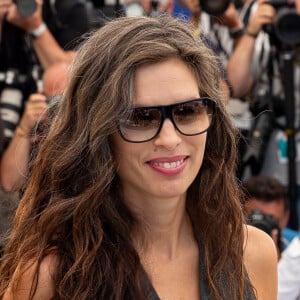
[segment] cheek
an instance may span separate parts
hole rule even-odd
[[[126,145],[119,135],[120,134],[116,133],[112,135],[111,140],[112,147],[116,164],[117,170],[119,169],[120,165],[125,159],[127,155]]]
[[[116,163],[117,172],[120,176],[121,173],[128,172],[134,165],[138,164],[139,160],[140,154],[142,151],[141,146],[143,145],[137,144],[129,143],[125,141],[124,142],[117,132],[112,138],[112,145],[115,157]]]
[[[206,133],[199,135],[197,139],[197,140],[194,141],[193,145],[195,149],[195,151],[197,151],[199,155],[201,155],[202,158],[203,156],[205,151],[207,139],[207,133]]]
[[[132,158],[130,161],[130,155],[127,150],[123,148],[121,149],[117,147],[115,149],[116,171],[117,173],[120,178],[125,178],[123,177],[129,172],[127,171],[132,169]],[[133,158],[134,156],[134,154],[131,155]]]

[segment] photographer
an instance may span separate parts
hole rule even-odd
[[[16,126],[19,122],[29,95],[36,92],[38,89],[37,83],[41,80],[42,73],[53,64],[61,62],[70,63],[73,59],[75,55],[75,49],[80,41],[82,35],[95,27],[100,26],[100,20],[96,20],[96,12],[91,2],[87,0],[44,1],[38,0],[19,1],[5,0],[0,0],[1,36],[0,59],[0,100],[1,116],[3,120],[5,129],[5,145],[7,145],[14,132]]]
[[[211,40],[212,44],[219,49],[219,55],[221,59],[223,66],[225,67],[233,49],[233,45],[237,42],[239,38],[239,34],[235,34],[242,27],[242,23],[239,18],[238,13],[233,3],[228,2],[228,6],[220,7],[220,8],[216,5],[218,9],[214,12],[209,10],[209,7],[202,7],[201,4],[207,6],[208,1],[190,0],[186,0],[185,3],[191,12],[190,21],[195,30],[195,34],[199,34],[203,35],[207,37]]]
[[[93,7],[88,5],[90,1],[73,0],[55,1],[43,0],[31,1],[34,9],[24,14],[20,8],[24,4],[29,3],[24,1],[0,0],[0,103],[1,119],[4,129],[4,146],[1,154],[2,182],[3,188],[9,191],[18,190],[25,181],[28,171],[28,162],[33,144],[32,139],[26,135],[32,134],[32,130],[40,118],[40,114],[47,105],[44,94],[42,95],[38,85],[41,80],[43,72],[58,63],[69,63],[75,55],[75,47],[81,35],[89,30],[91,23],[86,20],[92,21],[89,17],[89,13],[93,11]],[[10,224],[19,198],[18,193],[6,193],[0,188],[0,209],[1,213],[0,234],[7,230]],[[95,22],[95,26],[99,24]]]
[[[63,93],[66,84],[69,65],[65,63],[57,63],[48,68],[43,76],[43,93],[34,93],[29,96],[25,110],[9,144],[2,154],[0,166],[0,180],[2,189],[0,189],[0,255],[1,257],[1,250],[6,243],[1,238],[1,234],[7,231],[11,226],[14,214],[19,202],[20,195],[26,183],[30,170],[32,161],[35,157],[41,139],[45,133],[45,120],[50,121],[52,116],[51,114],[54,109],[54,99],[51,98],[51,108],[49,102],[50,98]]]
[[[245,210],[249,223],[266,231],[271,235],[278,248],[279,256],[282,250],[286,248],[287,246],[295,236],[299,235],[299,233],[286,227],[288,223],[290,211],[289,210],[289,204],[285,187],[280,182],[274,178],[266,176],[253,176],[244,183],[243,186],[245,193]]]
[[[47,117],[47,112],[49,104],[49,99],[55,96],[63,93],[66,85],[69,65],[65,63],[56,63],[47,69],[43,76],[43,93],[34,93],[30,95],[24,112],[13,137],[3,154],[0,167],[0,172],[1,184],[4,190],[11,192],[20,190],[26,181],[29,171],[30,161],[32,158],[32,150],[35,145],[38,145],[40,137],[39,134],[39,128],[48,116]]]
[[[235,92],[245,94],[245,98],[256,113],[252,129],[248,137],[249,146],[243,159],[243,164],[246,171],[243,178],[258,174],[275,177],[287,188],[294,188],[294,184],[291,185],[291,180],[295,180],[295,185],[300,186],[300,176],[290,176],[290,161],[296,170],[300,170],[298,149],[300,145],[299,135],[297,133],[299,126],[300,84],[300,57],[299,32],[297,33],[297,26],[293,26],[288,21],[284,26],[280,27],[278,23],[283,12],[289,11],[291,21],[295,20],[295,11],[294,7],[288,8],[289,2],[283,2],[283,7],[279,8],[271,1],[258,0],[247,3],[244,7],[242,19],[245,25],[245,31],[233,53],[227,65],[227,69],[229,81],[239,87]],[[300,216],[299,198],[294,200],[294,193],[291,193],[294,205],[298,201],[298,213],[295,207],[292,212],[294,224]],[[261,115],[266,116],[270,111],[273,117],[257,128],[257,121]],[[289,57],[292,71],[286,72],[286,65],[287,57]],[[288,147],[290,138],[294,138],[296,148]],[[292,119],[287,115],[288,111],[295,114],[295,120],[288,121]],[[284,39],[279,39],[277,31],[281,28]],[[288,94],[294,97],[294,102],[291,106]],[[295,161],[290,159],[290,153],[295,154]],[[294,129],[290,130],[289,123],[293,124]],[[252,170],[255,163],[255,174]],[[283,41],[289,38],[289,43]],[[294,229],[299,228],[294,225]]]
[[[268,58],[270,50],[270,41],[267,33],[262,30],[264,25],[273,23],[275,19],[276,13],[275,9],[264,0],[260,0],[256,1],[246,1],[243,7],[242,12],[243,20],[245,29],[244,33],[241,37],[240,42],[234,50],[228,62],[227,69],[229,81],[234,85],[234,95],[244,96],[251,90],[256,80],[259,80],[263,74],[260,74],[259,64],[263,63],[262,68],[267,68]],[[265,48],[263,56],[259,61],[260,52]]]
[[[43,0],[36,0],[36,9],[33,14],[27,17],[21,16],[19,12],[16,4],[11,1],[11,3],[7,11],[6,17],[6,21],[11,24],[17,27],[22,29],[24,32],[29,34],[31,38],[31,42],[39,61],[44,69],[45,69],[53,63],[62,61],[69,62],[73,59],[74,55],[74,51],[65,51],[59,44],[56,39],[48,28],[49,25],[46,24],[43,18]],[[82,32],[76,37],[79,37]],[[7,1],[5,0],[0,0],[1,1]]]
[[[89,1],[51,1],[31,0],[31,5],[27,2],[26,10],[22,5],[23,1],[0,0],[1,41],[0,48],[0,94],[1,116],[4,122],[6,145],[7,145],[24,110],[26,101],[31,93],[38,91],[37,83],[40,79],[43,71],[53,64],[60,62],[70,63],[75,55],[74,47],[76,46],[82,34],[92,28],[92,21],[91,17],[93,9]],[[75,21],[79,24],[77,26],[73,25]],[[31,10],[27,8],[34,4]]]

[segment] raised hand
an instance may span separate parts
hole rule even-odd
[[[38,94],[33,94],[30,96],[28,101],[20,123],[21,128],[27,133],[30,134],[30,133],[39,121],[44,120],[46,116],[46,112],[48,105],[46,101],[46,96],[36,93]]]
[[[43,23],[42,12],[43,1],[41,0],[36,0],[37,5],[37,9],[36,10],[32,15],[28,17],[24,17],[20,15],[17,9],[17,7],[15,3],[12,4],[9,9],[6,16],[6,20],[12,24],[23,29],[23,30],[28,31],[33,30],[37,28]]]
[[[268,3],[268,1],[262,0],[258,0],[258,4],[257,7],[249,21],[249,23],[247,27],[247,31],[253,35],[257,35],[262,29],[264,25],[270,24],[274,22],[276,14],[276,12],[275,8]]]

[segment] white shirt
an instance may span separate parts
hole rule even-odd
[[[300,237],[295,237],[286,249],[282,254],[281,258],[278,264],[278,300],[300,300]]]

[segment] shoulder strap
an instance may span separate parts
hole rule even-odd
[[[250,2],[245,4],[241,10],[241,12],[239,16],[240,16],[240,18],[245,26],[248,24],[251,14],[252,8],[256,1],[254,0],[253,0]]]

